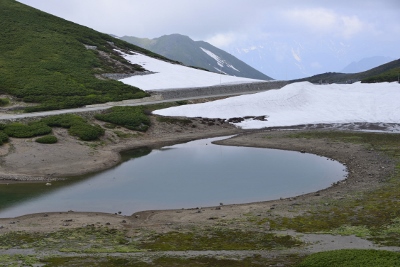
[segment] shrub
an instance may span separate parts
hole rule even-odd
[[[99,126],[95,126],[85,123],[79,123],[71,126],[68,131],[71,135],[79,137],[82,140],[86,141],[90,141],[98,139],[100,136],[104,135],[104,130]]]
[[[2,131],[0,131],[0,145],[2,145],[7,142],[8,142],[9,138],[7,134]]]
[[[40,121],[47,125],[53,127],[60,127],[69,129],[69,134],[79,137],[81,140],[88,141],[96,140],[97,139],[104,134],[104,130],[99,126],[95,126],[91,125],[85,121],[82,117],[76,115],[70,114],[61,114],[63,115],[58,115],[44,118]]]
[[[47,135],[36,139],[35,141],[42,144],[52,144],[57,143],[58,140],[56,136],[52,135]]]
[[[37,136],[45,135],[51,133],[52,129],[49,126],[42,122],[33,122],[28,124],[16,123],[7,124],[4,129],[4,131],[7,135],[11,137],[22,138],[29,138]]]
[[[70,114],[61,114],[63,115],[59,115],[47,117],[42,119],[41,121],[45,123],[49,126],[52,127],[56,127],[69,128],[73,125],[82,123],[86,123],[84,119],[81,117],[76,115]]]
[[[150,124],[150,119],[145,115],[142,107],[112,107],[103,114],[96,114],[95,117],[96,119],[107,122],[122,126],[128,129],[145,132],[149,128]]]
[[[9,104],[10,102],[11,101],[7,98],[0,98],[0,106],[5,106]]]

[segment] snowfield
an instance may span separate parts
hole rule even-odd
[[[362,83],[348,84],[315,85],[308,82],[302,82],[288,85],[280,89],[249,95],[238,96],[212,102],[175,107],[154,111],[155,114],[167,116],[182,116],[193,117],[222,118],[226,119],[235,117],[256,116],[267,115],[267,121],[248,119],[235,125],[245,129],[257,129],[265,127],[288,126],[303,124],[368,122],[373,123],[400,123],[400,83],[394,83],[360,84]]]
[[[216,73],[205,71],[167,62],[146,56],[135,52],[135,55],[129,55],[117,50],[126,59],[132,63],[142,65],[146,70],[157,73],[153,74],[134,76],[119,80],[123,83],[138,87],[143,90],[159,90],[175,88],[203,87],[231,83],[240,83],[263,82],[266,81],[233,76],[223,75]]]

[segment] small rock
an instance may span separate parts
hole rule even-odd
[[[47,186],[51,186],[53,184],[49,183],[44,184]]]
[[[219,207],[214,208],[217,210],[221,210],[223,208]]]
[[[118,214],[121,214],[123,212],[119,211],[118,210]]]
[[[139,218],[141,216],[139,215],[135,215],[135,218]]]
[[[105,225],[111,225],[108,221]]]
[[[121,224],[122,223],[126,223],[126,220],[122,220]]]

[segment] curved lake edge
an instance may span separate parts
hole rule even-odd
[[[238,204],[226,205],[229,207],[245,207],[249,208],[253,205],[265,205],[269,208],[279,202],[279,205],[286,201],[290,204],[295,202],[315,200],[320,201],[326,197],[337,199],[342,199],[361,191],[373,189],[384,181],[394,169],[394,163],[385,156],[380,153],[373,151],[368,151],[360,145],[345,143],[339,143],[316,139],[306,140],[286,137],[294,131],[263,131],[261,132],[240,134],[232,138],[214,142],[221,145],[257,147],[262,148],[269,148],[304,152],[323,156],[340,162],[346,166],[349,174],[348,178],[339,182],[328,188],[298,196],[295,196],[284,199]],[[184,212],[180,210],[162,210],[158,211],[142,211],[136,213],[129,217],[136,218],[148,218],[171,213],[167,216],[171,220],[181,217]],[[181,142],[168,142],[163,144],[174,144],[187,142],[193,139]],[[379,161],[379,167],[378,170],[374,164]],[[90,214],[90,212],[77,213],[75,214]],[[214,207],[209,207],[210,210],[218,210]],[[41,213],[31,216],[41,216]],[[273,138],[264,138],[267,135]],[[372,175],[365,175],[369,173],[375,173]],[[155,149],[161,146],[154,146]]]

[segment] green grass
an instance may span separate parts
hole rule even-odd
[[[400,253],[396,252],[383,251],[373,250],[338,250],[334,251],[331,251],[316,253],[309,256],[297,266],[299,267],[319,267],[323,266],[336,267],[380,267],[393,267],[400,266]]]
[[[281,255],[269,258],[264,258],[258,255],[254,255],[243,259],[232,257],[225,257],[221,256],[212,258],[204,256],[191,258],[181,257],[164,256],[141,260],[134,257],[104,257],[100,258],[96,257],[52,257],[42,261],[48,266],[60,267],[65,266],[75,266],[84,267],[88,266],[111,267],[123,266],[132,267],[183,267],[204,267],[208,266],[219,267],[253,267],[276,266],[295,266],[303,257],[296,255]]]
[[[131,130],[139,131],[144,132],[150,127],[150,120],[144,112],[143,107],[122,107],[116,106],[118,107],[113,107],[107,110],[102,114],[96,114],[95,117],[96,119],[117,125],[119,125]]]
[[[166,251],[203,250],[253,250],[274,249],[294,247],[301,245],[301,242],[287,235],[278,235],[269,233],[265,233],[248,230],[248,231],[235,230],[220,228],[211,228],[203,231],[193,231],[185,233],[171,232],[152,236],[148,241],[143,242],[140,246],[141,248],[146,249]]]
[[[97,79],[94,75],[106,73],[144,71],[141,66],[130,63],[113,50],[114,46],[127,51],[137,51],[147,55],[167,60],[163,57],[141,48],[83,26],[56,17],[12,0],[0,0],[0,62],[0,93],[14,96],[26,102],[39,104],[40,105],[25,108],[26,112],[77,107],[91,104],[128,99],[142,98],[149,95],[137,88],[118,81]],[[106,53],[111,60],[103,58],[99,51]],[[96,46],[97,50],[86,49],[85,45]],[[124,67],[114,62],[122,62]]]

